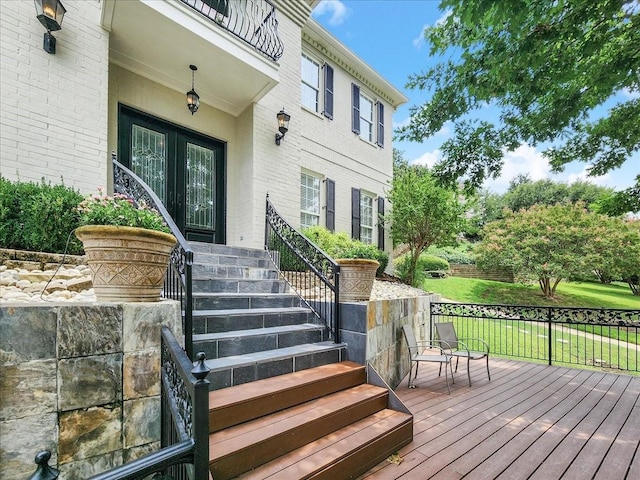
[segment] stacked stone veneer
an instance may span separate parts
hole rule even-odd
[[[160,424],[160,329],[166,324],[180,340],[182,333],[179,303],[172,301],[163,301],[157,303],[42,305],[28,304],[0,305],[0,477],[4,480],[25,479],[35,471],[34,457],[38,450],[47,449],[52,451],[51,465],[59,467],[63,480],[84,479],[159,448]]]
[[[505,269],[489,269],[479,270],[474,264],[450,264],[450,270],[452,276],[467,278],[473,278],[497,281],[508,283],[514,283],[515,279],[513,273]]]
[[[350,360],[363,364],[369,362],[387,383],[390,387],[395,388],[409,372],[410,366],[407,346],[401,328],[406,324],[412,325],[418,341],[426,341],[430,335],[430,324],[429,317],[430,303],[440,301],[440,294],[365,302],[341,303],[341,340],[348,344],[348,355]]]

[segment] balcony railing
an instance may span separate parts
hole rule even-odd
[[[453,322],[459,338],[481,338],[489,344],[492,355],[542,361],[550,364],[562,364],[579,365],[606,370],[640,372],[640,310],[626,309],[601,309],[561,307],[493,305],[444,303],[431,303],[431,322]]]
[[[236,36],[276,62],[281,57],[284,51],[284,47],[277,33],[278,22],[276,18],[276,9],[268,0],[179,0],[186,4],[209,19],[215,24]]]

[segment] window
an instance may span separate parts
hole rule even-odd
[[[360,93],[359,103],[360,105],[360,137],[369,142],[373,142],[373,117],[374,107],[373,101]]]
[[[308,56],[303,54],[301,58],[301,100],[304,107],[315,112],[319,112],[321,102],[320,98],[321,88],[324,88],[323,95],[323,109],[322,114],[329,119],[333,119],[333,97],[334,71],[332,67],[326,63],[321,67],[320,64]],[[322,79],[322,86],[320,72],[321,68],[323,72]]]
[[[301,89],[301,95],[302,105],[307,108],[316,112],[318,111],[319,102],[320,76],[320,68],[319,64],[307,56],[302,54],[301,73],[302,78]]]
[[[374,197],[366,193],[361,191],[360,200],[360,240],[365,243],[371,244],[373,241],[374,212],[373,207]]]
[[[384,147],[384,106],[381,101],[375,102],[366,96],[362,94],[359,86],[352,84],[352,131],[368,142],[374,142],[374,135],[376,144],[380,147]]]
[[[300,200],[301,207],[300,222],[301,228],[319,225],[320,213],[320,178],[319,178],[307,173],[301,173]]]

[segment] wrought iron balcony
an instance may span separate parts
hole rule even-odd
[[[276,18],[276,7],[267,0],[180,0],[218,25],[236,36],[276,62],[283,55],[284,47],[277,33],[278,22]]]

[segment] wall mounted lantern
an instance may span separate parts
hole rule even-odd
[[[196,69],[197,71],[197,66],[193,65],[188,65],[192,72],[192,86],[191,90],[186,93],[186,98],[187,106],[192,115],[198,110],[199,106],[199,96],[196,92],[194,88],[194,76]]]
[[[59,0],[34,0],[38,21],[48,30],[44,35],[43,49],[48,53],[55,54],[56,44],[56,40],[51,33],[53,31],[57,31],[61,29],[61,23],[66,12],[65,8]]]
[[[290,115],[286,113],[283,106],[281,111],[277,113],[278,127],[279,133],[275,133],[275,143],[279,146],[286,133],[287,133],[290,119]]]

